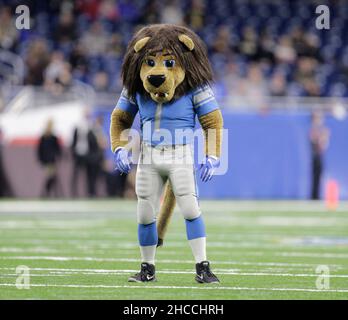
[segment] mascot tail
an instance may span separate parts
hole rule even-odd
[[[164,199],[162,204],[160,208],[160,210],[157,221],[158,243],[157,245],[158,247],[163,245],[163,241],[170,221],[173,214],[176,202],[172,187],[169,181],[166,184],[164,195]]]

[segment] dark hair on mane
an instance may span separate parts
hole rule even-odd
[[[122,75],[123,85],[128,92],[129,97],[135,98],[137,92],[141,94],[146,93],[140,78],[140,72],[143,61],[148,54],[166,50],[175,56],[178,62],[185,71],[185,79],[176,89],[174,98],[179,98],[189,91],[196,88],[210,84],[213,79],[212,69],[208,59],[206,47],[202,40],[192,31],[185,27],[167,24],[156,24],[145,27],[138,31],[128,45],[127,50],[122,67]],[[189,36],[193,41],[195,46],[192,52],[184,44],[179,41],[178,36],[182,34]],[[145,47],[137,53],[134,50],[134,46],[138,41],[145,37],[151,37]]]

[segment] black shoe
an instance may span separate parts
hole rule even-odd
[[[210,269],[210,265],[208,261],[204,261],[200,263],[197,263],[196,266],[196,275],[195,280],[199,283],[218,283],[220,282],[218,278],[212,273]]]
[[[140,273],[138,273],[130,277],[129,276],[128,282],[150,282],[157,281],[156,277],[155,276],[155,266],[151,264],[147,263],[142,263],[141,265],[141,269]]]
[[[162,247],[163,245],[163,239],[159,238],[158,239],[157,247]]]

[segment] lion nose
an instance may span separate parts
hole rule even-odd
[[[157,88],[161,86],[165,81],[166,78],[165,75],[149,75],[148,78],[149,83],[155,87]]]

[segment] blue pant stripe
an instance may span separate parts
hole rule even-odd
[[[205,229],[205,225],[202,217],[200,215],[198,218],[191,220],[185,220],[186,224],[186,231],[188,240],[196,239],[199,238],[204,237],[206,236]]]
[[[156,223],[155,222],[147,225],[139,224],[138,227],[138,238],[140,246],[148,246],[157,245],[158,239]]]

